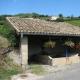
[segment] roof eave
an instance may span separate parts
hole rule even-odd
[[[69,36],[80,37],[80,34],[68,34],[56,33],[38,33],[32,32],[34,33],[30,32],[32,33],[28,32],[30,33],[26,32],[20,32],[20,34],[27,35],[37,35],[50,36]]]

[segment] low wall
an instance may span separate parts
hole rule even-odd
[[[65,57],[63,58],[56,58],[52,59],[52,66],[59,65],[63,65],[70,64],[79,63],[80,61],[80,57],[78,56],[75,56],[66,58]]]
[[[36,56],[35,61],[36,59],[37,58],[38,61],[43,63],[46,64],[53,66],[59,66],[69,64],[79,63],[80,61],[80,57],[79,56],[75,56],[66,58],[65,57],[59,58],[53,58],[49,56],[45,55],[40,55]]]

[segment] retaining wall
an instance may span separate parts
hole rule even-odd
[[[79,63],[80,61],[80,57],[79,56],[75,56],[64,58],[66,57],[56,58],[51,58],[50,56],[44,55],[40,55],[36,56],[38,58],[36,59],[35,57],[35,60],[39,60],[38,61],[43,63],[46,64],[53,66],[57,66],[69,64]]]

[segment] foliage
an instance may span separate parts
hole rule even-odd
[[[35,18],[39,18],[39,15],[36,13],[32,13],[32,17]]]
[[[16,43],[15,42],[16,40],[14,31],[9,27],[8,26],[4,27],[6,26],[0,26],[0,34],[6,38],[7,38],[10,44],[10,46],[14,46]]]
[[[14,63],[13,62],[11,58],[7,57],[3,58],[1,55],[0,60],[0,80],[6,80],[10,79],[11,76],[19,73],[23,72],[23,69],[21,67]]]
[[[0,35],[1,35],[6,38],[8,39],[10,45],[8,46],[12,46],[16,45],[17,40],[16,42],[17,39],[16,37],[17,37],[15,33],[15,32],[11,26],[7,23],[6,18],[7,14],[6,16],[0,16],[1,17],[0,26]]]
[[[66,22],[73,25],[78,26],[80,27],[80,19],[76,20],[64,21]]]
[[[43,46],[45,47],[49,47],[54,48],[56,44],[56,42],[54,41],[50,41],[52,40],[45,42]]]
[[[0,74],[0,79],[9,79],[10,77],[11,76],[17,74],[18,74],[18,70],[17,69],[7,70],[1,67],[2,70]],[[3,74],[4,74],[4,75],[3,76]]]
[[[74,15],[72,13],[71,18],[72,19],[74,19]]]
[[[50,16],[48,15],[44,15],[38,14],[34,12],[32,13],[24,13],[26,14],[22,13],[21,13],[14,15],[15,17],[26,18],[35,18],[44,19],[45,20],[50,18]]]
[[[0,25],[4,25],[6,23],[4,21],[0,21]]]
[[[7,57],[4,59],[5,62],[12,61],[14,60],[9,57]]]
[[[0,17],[0,21],[6,21],[6,17],[12,17],[12,15],[6,15],[8,14],[4,15],[1,15]]]
[[[77,17],[80,18],[80,16]]]
[[[75,46],[74,42],[70,41],[72,40],[68,40],[66,41],[65,41],[64,45],[69,46],[72,48]]]
[[[61,14],[59,14],[59,18],[63,18],[63,15]]]
[[[80,42],[78,42],[78,45],[77,43],[76,48],[80,49]]]
[[[20,13],[13,16],[15,17],[26,18],[31,18],[32,16],[33,15],[29,13],[23,14],[25,13]]]
[[[67,16],[67,18],[70,18],[70,16]]]
[[[59,22],[63,22],[65,20],[62,18],[57,18],[56,21]]]

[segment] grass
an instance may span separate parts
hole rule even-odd
[[[46,69],[41,66],[42,65],[37,65],[31,64],[29,68],[30,71],[31,69],[31,72],[38,75],[42,75],[46,73]]]
[[[13,64],[13,59],[12,59],[9,57],[3,57],[1,54],[0,57],[0,80],[10,80],[11,76],[19,73],[22,73],[23,71],[22,67],[14,63]],[[2,36],[0,34],[0,52],[1,52],[7,48],[8,48],[9,44],[8,40]]]
[[[40,17],[40,20],[45,20],[50,19],[50,17]]]
[[[17,74],[18,74],[19,70],[18,72],[18,69],[14,69],[16,68],[9,70],[5,69],[2,67],[0,67],[1,71],[0,69],[0,80],[3,79],[10,79],[11,76]]]
[[[80,27],[80,20],[73,20],[71,21],[65,21],[68,23],[73,25],[78,26]]]
[[[7,78],[7,80],[11,78],[11,76],[16,74],[24,72],[23,71],[23,69],[18,65],[14,63],[13,64],[13,60],[11,58],[7,57],[3,58],[0,58],[0,80],[6,80]]]
[[[7,58],[4,58],[5,62],[13,61],[14,60],[9,57],[5,57]]]

